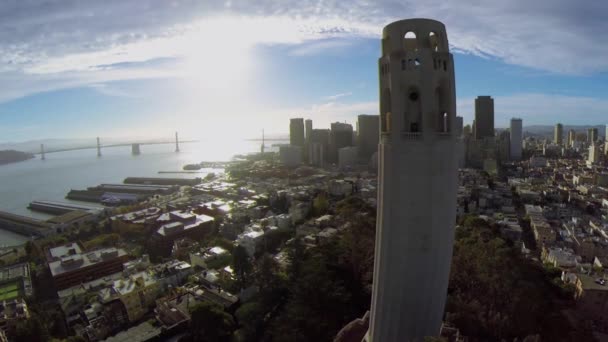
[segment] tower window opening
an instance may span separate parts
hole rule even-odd
[[[444,59],[443,64],[443,70],[446,71],[447,71],[447,63]]]
[[[444,133],[448,133],[449,131],[449,118],[447,113],[445,112],[444,111],[441,115],[440,119],[441,125],[441,129],[440,131]]]
[[[404,39],[405,45],[406,50],[416,50],[418,49],[417,38],[415,33],[411,31],[409,31],[404,35]]]
[[[437,34],[434,32],[430,32],[429,35],[429,40],[430,46],[433,51],[438,51],[439,47],[438,38]]]
[[[437,68],[437,60],[435,59],[433,59],[433,67],[435,71]]]
[[[401,61],[401,70],[406,70],[406,61],[407,60],[403,59]]]
[[[418,100],[419,96],[419,95],[416,91],[412,91],[409,95],[409,97],[410,101],[414,102]]]

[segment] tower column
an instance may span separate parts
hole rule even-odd
[[[455,86],[453,60],[449,50],[445,27],[441,22],[425,19],[411,19],[394,22],[384,28],[382,39],[382,56],[379,61],[381,131],[378,152],[378,202],[373,285],[370,322],[366,340],[374,342],[400,342],[423,341],[426,336],[440,335],[446,297],[453,244],[456,215],[457,175],[457,154]]]
[[[102,156],[101,152],[101,148],[100,139],[101,138],[97,137],[97,156],[100,157]]]

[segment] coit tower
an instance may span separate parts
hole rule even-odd
[[[449,51],[445,27],[441,22],[427,19],[411,19],[393,22],[384,28],[382,38],[382,56],[379,60],[380,98],[380,123],[378,208],[373,287],[370,324],[365,340],[375,342],[408,341],[422,341],[425,336],[437,336],[440,332],[446,298],[453,244],[456,213],[457,170],[456,136],[454,124],[456,119],[455,86],[453,58]]]

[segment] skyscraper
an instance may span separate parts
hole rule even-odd
[[[596,128],[589,128],[587,137],[588,141],[587,141],[590,145],[597,141],[598,139],[598,129]]]
[[[456,116],[455,119],[454,130],[455,136],[460,137],[463,135],[463,117],[459,116]]]
[[[523,134],[522,129],[523,131],[522,119],[518,118],[512,118],[510,122],[510,156],[512,160],[520,160],[522,157],[522,148]]]
[[[307,119],[306,121],[305,119],[305,143],[308,144],[310,143],[310,140],[312,132],[313,127],[313,123],[311,119]]]
[[[456,208],[457,174],[456,141],[454,126],[456,109],[453,58],[449,51],[448,42],[444,25],[437,21],[426,19],[412,19],[394,22],[384,28],[382,39],[382,56],[379,60],[381,131],[378,163],[378,211],[370,326],[365,339],[372,342],[403,341],[421,341],[424,336],[438,335],[442,324],[453,244]]]
[[[329,160],[333,162],[337,162],[338,154],[338,150],[341,148],[351,146],[353,145],[353,130],[352,125],[345,123],[335,122],[331,124],[330,139],[330,143]]]
[[[568,142],[567,140],[568,147],[572,148],[576,139],[576,132],[572,129],[570,129],[568,133]]]
[[[290,145],[304,147],[305,143],[304,126],[304,120],[301,118],[291,118],[290,121]]]
[[[494,137],[494,99],[490,96],[478,96],[475,100],[475,139],[481,139],[489,137]]]
[[[563,126],[561,123],[557,123],[554,128],[554,143],[558,145],[562,145],[563,143]]]
[[[379,115],[365,115],[363,114],[358,116],[357,125],[357,142],[359,149],[359,155],[366,163],[378,149],[380,122]]]

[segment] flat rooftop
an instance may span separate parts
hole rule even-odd
[[[117,258],[127,255],[125,250],[111,247],[113,248],[105,248],[89,252],[62,256],[57,260],[49,262],[49,268],[53,277],[55,277],[64,273],[72,272],[86,267]]]
[[[178,230],[181,231],[190,229],[195,228],[204,223],[214,221],[214,218],[206,215],[193,215],[197,218],[193,221],[185,224],[179,221],[168,223],[162,226],[157,230],[158,234],[165,236],[172,234],[172,229],[179,225],[183,225],[183,229]],[[178,232],[174,230],[173,232]]]

